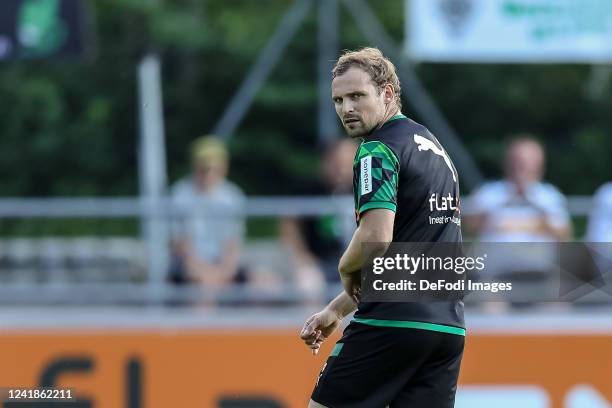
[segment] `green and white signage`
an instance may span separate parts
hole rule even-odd
[[[450,62],[565,62],[612,63],[612,0],[406,0],[406,52],[413,59],[419,61]]]

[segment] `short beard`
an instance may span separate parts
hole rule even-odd
[[[364,138],[363,137],[369,132],[353,132],[351,133],[347,132],[348,137],[352,139]]]
[[[365,129],[353,131],[352,133],[347,129],[345,127],[345,132],[346,132],[349,138],[354,139],[363,138],[370,134],[376,127],[375,126],[369,129]]]

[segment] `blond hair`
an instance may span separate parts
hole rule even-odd
[[[191,156],[193,162],[203,162],[214,161],[227,162],[229,158],[229,154],[225,145],[221,140],[213,136],[210,135],[206,136],[202,136],[194,140],[191,144]]]
[[[401,101],[401,88],[399,79],[397,75],[395,66],[390,60],[385,57],[379,49],[370,47],[366,47],[359,50],[351,51],[345,51],[338,60],[332,70],[332,79],[342,75],[353,67],[358,67],[368,73],[380,93],[387,84],[391,84],[393,88],[395,96],[395,102],[400,111],[402,106]]]

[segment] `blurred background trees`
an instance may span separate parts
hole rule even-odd
[[[169,177],[172,182],[189,171],[188,148],[191,139],[210,132],[285,11],[291,0],[231,0],[161,0],[151,4],[135,0],[92,0],[97,45],[89,58],[40,61],[0,61],[0,148],[2,152],[0,196],[39,196],[134,195],[138,193],[137,170],[138,111],[136,67],[146,50],[157,50],[162,57],[164,103]],[[581,65],[479,65],[421,64],[416,70],[488,179],[500,176],[500,159],[507,135],[527,130],[542,139],[548,151],[547,178],[567,194],[590,194],[606,180],[612,179],[610,160],[612,153],[612,83],[609,71],[595,81],[594,67]],[[317,142],[317,93],[316,14],[313,9],[270,77],[258,94],[245,120],[231,139],[232,161],[231,178],[252,195],[288,194],[296,181],[316,176],[319,157]],[[403,0],[368,1],[398,43],[404,38]],[[340,49],[369,46],[345,9],[340,7]],[[404,113],[414,117],[411,107],[405,103]]]

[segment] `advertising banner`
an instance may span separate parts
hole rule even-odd
[[[48,332],[44,331],[6,332],[0,336],[0,388],[42,388],[71,389],[78,402],[64,406],[113,408],[222,407],[278,408],[305,407],[318,375],[334,343],[329,341],[317,356],[313,356],[298,339],[297,329],[278,329],[227,331],[218,330],[96,331]],[[566,335],[502,334],[472,334],[468,333],[457,403],[457,408],[502,407],[545,408],[607,408],[612,406],[612,387],[609,380],[612,374],[612,334]],[[23,403],[5,403],[3,407],[18,406]]]
[[[608,63],[612,60],[612,2],[605,0],[406,0],[406,52],[413,59],[423,61],[448,62],[567,62]]]

